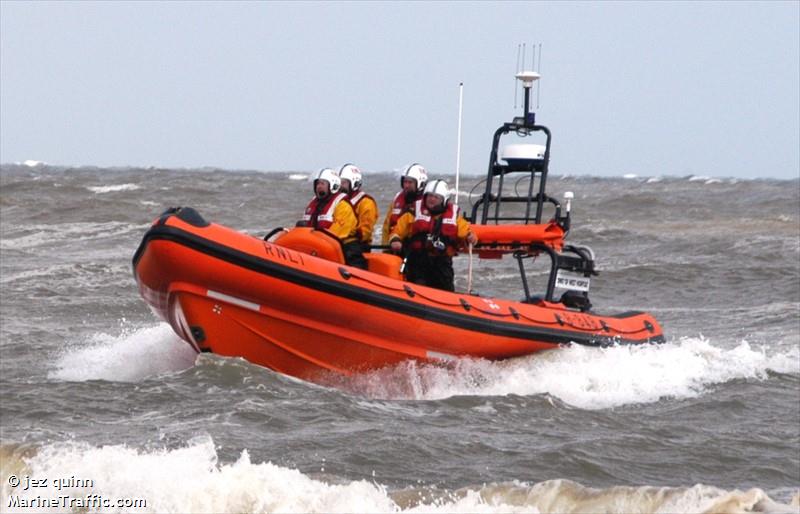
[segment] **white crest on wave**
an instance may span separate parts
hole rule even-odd
[[[88,190],[93,192],[97,194],[110,193],[108,192],[128,191],[141,189],[139,185],[131,183],[127,183],[125,184],[114,185],[104,186],[91,186],[87,187]]]
[[[235,462],[221,463],[215,443],[210,436],[199,436],[189,440],[184,447],[142,450],[123,445],[94,446],[84,442],[66,442],[45,444],[26,460],[26,473],[38,477],[66,478],[59,484],[59,496],[84,497],[89,491],[101,497],[146,501],[145,506],[121,512],[310,512],[357,512],[372,513],[395,512],[457,513],[604,512],[796,512],[792,505],[775,503],[761,488],[728,491],[712,486],[699,484],[689,487],[625,486],[593,488],[569,480],[555,479],[533,484],[519,481],[486,484],[445,491],[426,499],[423,488],[393,491],[376,480],[352,480],[342,477],[331,481],[314,478],[298,470],[267,462],[252,462],[247,449],[243,449]],[[14,492],[21,500],[33,501],[42,492],[31,488]],[[91,490],[72,482],[67,477],[92,480]],[[9,489],[3,479],[2,490],[4,498],[9,496]]]

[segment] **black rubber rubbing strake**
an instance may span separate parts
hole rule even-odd
[[[375,307],[437,323],[498,336],[506,336],[558,344],[573,343],[595,346],[605,343],[640,343],[640,340],[622,340],[608,336],[599,336],[577,331],[569,331],[486,319],[472,315],[462,314],[398,298],[378,291],[367,289],[336,280],[325,278],[310,272],[283,265],[277,262],[255,256],[172,226],[154,226],[145,235],[133,258],[134,271],[149,242],[153,240],[168,240],[209,256],[273,278],[344,298],[351,301],[365,303]],[[408,285],[403,285],[405,292],[412,297],[416,294]],[[650,342],[663,342],[663,336],[649,338]],[[564,321],[556,314],[556,318],[563,327]]]
[[[206,227],[211,224],[203,218],[196,210],[190,207],[185,207],[180,209],[176,216],[180,219],[189,224],[196,227],[201,228]]]

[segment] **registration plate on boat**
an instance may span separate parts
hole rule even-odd
[[[590,278],[586,277],[579,273],[571,272],[563,269],[559,269],[556,278],[555,286],[558,288],[579,291],[588,292],[590,287]]]

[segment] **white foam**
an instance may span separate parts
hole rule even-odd
[[[298,181],[305,180],[309,178],[309,175],[305,174],[290,174],[288,178],[290,180],[294,180]]]
[[[425,489],[414,489],[391,492],[380,483],[334,477],[334,484],[312,478],[298,470],[279,466],[269,462],[253,463],[245,449],[234,463],[221,463],[211,437],[203,436],[190,441],[185,447],[173,449],[139,450],[120,445],[97,447],[81,442],[51,443],[40,448],[32,455],[22,454],[26,475],[38,479],[49,478],[48,489],[10,489],[7,479],[2,481],[3,505],[10,512],[30,512],[25,508],[8,508],[11,495],[27,500],[61,496],[74,498],[99,497],[114,504],[121,499],[144,501],[146,505],[135,508],[102,508],[101,512],[216,512],[440,512],[444,513],[547,512],[797,512],[792,506],[774,503],[762,490],[728,491],[699,484],[692,487],[613,487],[606,489],[593,489],[568,480],[550,480],[533,485],[522,482],[470,486],[454,491],[438,489],[434,499],[426,498]],[[37,512],[70,510],[36,508]],[[4,478],[12,471],[21,474],[19,470],[4,469]],[[89,482],[68,482],[72,477]],[[55,483],[66,484],[57,491]]]
[[[550,395],[570,405],[585,409],[601,409],[633,404],[652,403],[664,398],[690,398],[703,394],[708,387],[736,379],[765,379],[768,371],[800,375],[800,349],[794,347],[784,351],[753,348],[745,340],[732,349],[719,348],[703,338],[687,338],[680,341],[666,344],[593,348],[576,345],[509,361],[460,360],[451,368],[409,363],[350,379],[343,387],[355,389],[358,393],[377,398],[407,398],[431,400],[463,395],[498,396],[511,394],[522,395]]]
[[[34,160],[26,160],[21,163],[23,166],[30,167],[42,167],[47,164],[46,163],[42,161]]]
[[[195,351],[178,337],[166,322],[155,326],[137,329],[117,336],[106,334],[95,334],[89,344],[81,343],[66,348],[55,361],[55,369],[48,374],[48,378],[67,381],[103,380],[128,382],[139,381],[147,377],[165,372],[182,370],[192,366],[196,357]]]
[[[624,174],[623,177],[625,179],[634,179],[638,178],[638,176],[637,174],[629,173],[628,174]]]
[[[91,186],[87,187],[87,189],[97,194],[102,194],[112,192],[137,190],[140,189],[139,185],[131,183],[127,183],[125,184],[114,185],[104,186]]]
[[[219,465],[213,441],[205,437],[194,441],[184,448],[143,452],[123,446],[106,446],[97,448],[78,443],[46,446],[28,461],[32,476],[89,478],[93,480],[92,492],[107,498],[140,498],[147,502],[146,508],[129,509],[134,512],[388,512],[398,510],[382,487],[363,481],[350,482],[344,485],[330,485],[312,479],[296,470],[280,467],[270,463],[252,464],[246,450],[234,464]],[[84,488],[63,490],[59,493],[83,498],[89,491]]]
[[[647,179],[646,183],[658,183],[663,181],[663,178],[661,177],[651,177]]]

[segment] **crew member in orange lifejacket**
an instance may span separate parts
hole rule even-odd
[[[313,183],[315,195],[306,208],[303,218],[296,226],[304,226],[327,231],[338,238],[341,242],[346,264],[367,270],[367,263],[362,254],[360,243],[356,235],[358,222],[354,210],[345,193],[340,192],[341,184],[339,177],[332,169],[322,168],[315,176]]]
[[[385,245],[389,243],[389,235],[400,217],[402,215],[407,212],[413,212],[415,202],[421,195],[427,182],[427,173],[424,167],[419,164],[415,163],[407,166],[404,170],[401,177],[401,190],[395,196],[390,205],[383,225],[382,236],[382,244]]]
[[[370,252],[371,250],[374,229],[378,216],[378,208],[376,202],[372,197],[361,190],[362,184],[362,174],[358,167],[352,164],[345,164],[340,169],[338,174],[341,182],[341,191],[348,195],[348,198],[354,210],[358,221],[357,228],[357,236],[361,244],[363,252]]]
[[[477,243],[477,238],[470,229],[470,224],[460,214],[459,207],[448,201],[449,189],[445,181],[436,180],[427,184],[422,199],[416,200],[413,214],[409,212],[402,215],[392,231],[389,238],[392,250],[399,254],[405,244],[407,252],[405,272],[408,281],[449,291],[454,291],[454,274],[452,262],[452,256],[456,255],[458,248],[466,242],[473,245]]]

